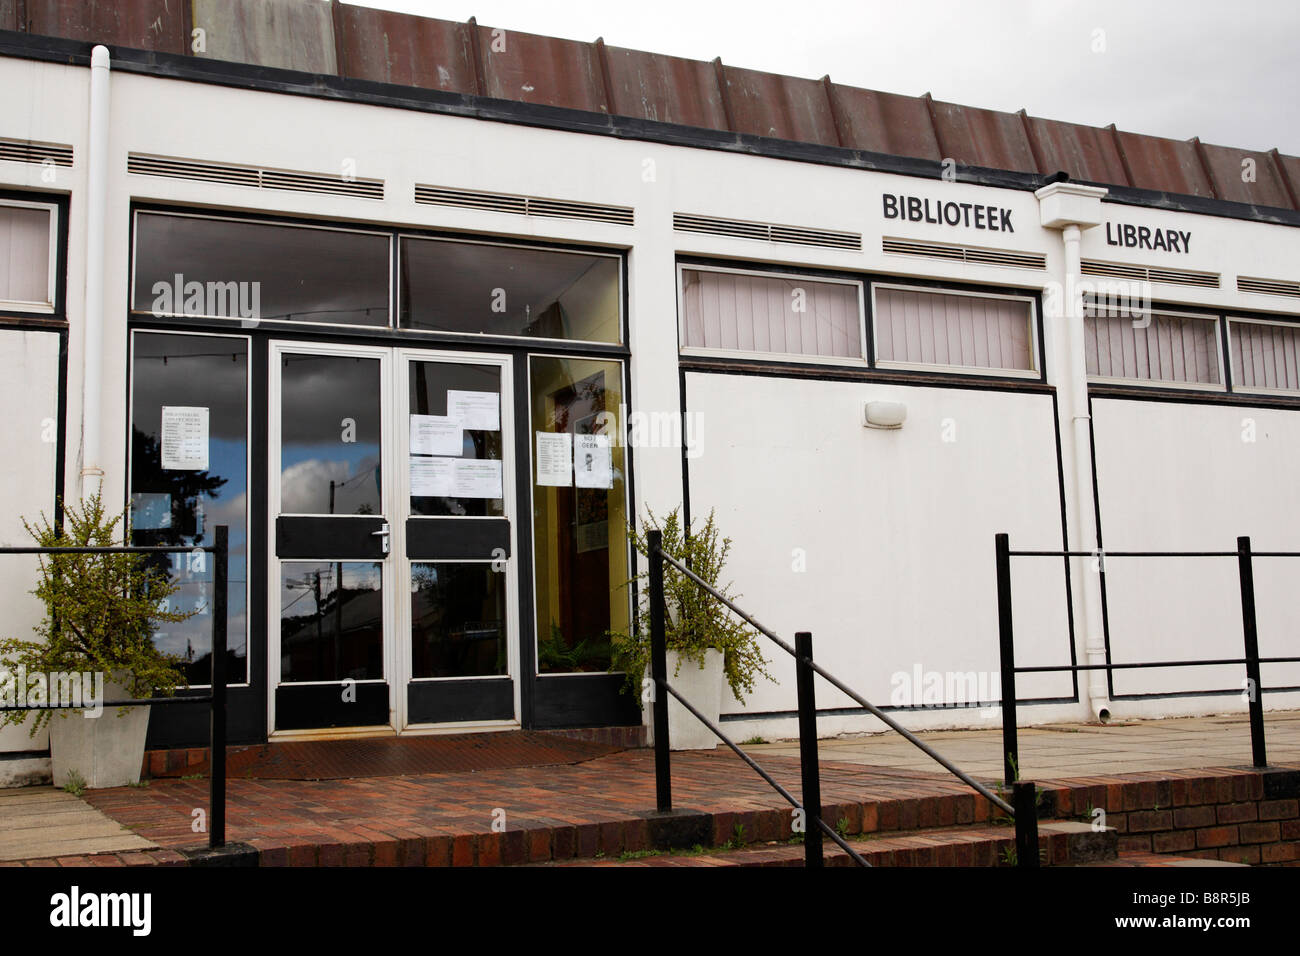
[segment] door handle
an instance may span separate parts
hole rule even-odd
[[[383,555],[390,553],[390,528],[389,523],[385,522],[381,525],[380,530],[371,533],[371,536],[382,536],[381,546]]]

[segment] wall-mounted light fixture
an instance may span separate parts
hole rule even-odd
[[[870,428],[893,429],[901,428],[906,418],[906,407],[903,403],[883,401],[869,401],[864,404],[863,425]]]

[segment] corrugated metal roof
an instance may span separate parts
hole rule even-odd
[[[0,28],[75,40],[210,58],[608,114],[935,161],[950,158],[962,165],[1045,175],[1062,169],[1077,180],[1300,211],[1300,158],[1085,126],[902,95],[700,61],[496,28],[311,0],[0,0]],[[203,28],[206,51],[191,51],[190,29]],[[1246,159],[1252,176],[1242,177]]]

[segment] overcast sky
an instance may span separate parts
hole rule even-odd
[[[812,78],[826,74],[843,84],[912,95],[930,92],[936,99],[1099,126],[1114,122],[1120,129],[1243,148],[1270,149],[1300,156],[1300,3],[1295,0],[965,0],[636,0],[624,3],[592,0],[366,0],[362,5],[462,21],[474,15],[481,25],[587,41],[603,36],[607,44],[706,60],[719,56],[727,64]]]

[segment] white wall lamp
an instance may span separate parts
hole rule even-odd
[[[891,429],[898,429],[902,427],[906,418],[906,407],[903,403],[883,401],[869,401],[864,404],[863,419],[863,425],[868,428]]]

